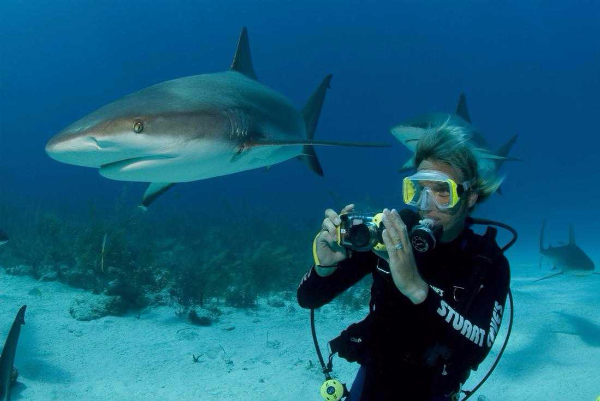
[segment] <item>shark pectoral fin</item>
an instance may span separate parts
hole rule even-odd
[[[469,123],[471,123],[470,115],[469,114],[466,101],[466,97],[464,93],[461,93],[459,99],[458,106],[457,104],[456,114],[462,118]]]
[[[171,187],[176,184],[172,183],[151,183],[148,187],[143,196],[142,203],[142,207],[146,208],[165,192],[171,188]]]
[[[414,164],[414,157],[410,157],[399,170],[400,173],[415,169]]]
[[[238,43],[232,64],[231,65],[230,70],[239,72],[247,77],[252,79],[257,80],[256,72],[255,74],[251,57],[247,28],[243,27],[239,37]]]

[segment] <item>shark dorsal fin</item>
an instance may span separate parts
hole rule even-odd
[[[238,72],[252,79],[257,80],[257,77],[254,71],[251,56],[248,37],[247,28],[243,27],[241,32],[239,38],[236,50],[233,61],[231,65],[230,70]]]
[[[468,110],[466,101],[466,97],[464,93],[461,93],[459,99],[458,106],[457,104],[456,114],[468,122],[471,123],[471,121]]]
[[[571,224],[569,227],[569,244],[575,244],[575,238],[573,225]]]

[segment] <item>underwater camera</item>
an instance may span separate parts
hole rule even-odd
[[[344,214],[340,215],[341,224],[338,227],[338,243],[346,248],[357,251],[366,251],[373,250],[385,252],[386,248],[383,242],[382,234],[385,227],[382,223],[383,213],[378,213],[367,213],[363,214],[355,213]],[[413,249],[418,252],[424,253],[434,248],[441,237],[442,231],[442,227],[436,224],[435,220],[431,219],[421,219],[417,213],[409,209],[402,209],[399,214],[407,229]]]

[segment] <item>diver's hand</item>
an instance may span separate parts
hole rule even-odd
[[[428,284],[423,280],[418,272],[411,244],[408,235],[406,226],[395,209],[390,212],[387,208],[383,210],[384,215],[382,220],[385,227],[382,235],[387,251],[387,260],[389,264],[392,277],[397,288],[415,304],[422,303],[427,296],[428,288]],[[399,243],[401,246],[397,247]]]
[[[332,209],[325,210],[325,218],[322,224],[322,232],[317,235],[316,242],[316,251],[320,264],[315,266],[316,273],[321,276],[328,276],[334,272],[338,263],[347,258],[347,250],[337,243],[337,228],[341,222],[339,215]],[[354,203],[346,206],[341,210],[340,214],[348,213],[354,209]],[[330,266],[328,267],[320,267],[322,266]]]

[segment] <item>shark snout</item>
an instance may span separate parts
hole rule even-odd
[[[82,166],[96,167],[99,165],[97,161],[100,147],[95,137],[87,135],[70,135],[66,133],[61,133],[51,138],[47,143],[45,147],[46,153],[52,158],[60,162]]]
[[[91,133],[77,133],[61,132],[49,140],[45,147],[46,153],[52,158],[60,162],[73,165],[98,168],[103,165],[134,156],[129,152],[119,147],[116,142],[104,136]]]

